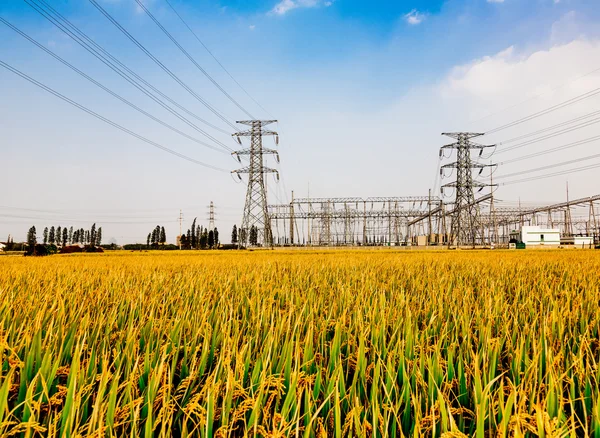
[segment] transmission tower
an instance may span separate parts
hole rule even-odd
[[[246,245],[249,241],[250,231],[253,226],[257,228],[258,234],[257,239],[259,244],[266,246],[273,246],[273,239],[270,218],[267,207],[267,191],[263,176],[268,173],[274,173],[279,181],[279,174],[277,170],[265,166],[263,160],[265,154],[273,154],[279,163],[279,156],[276,150],[264,148],[262,144],[262,137],[268,135],[275,135],[275,142],[278,143],[278,132],[263,129],[264,126],[277,122],[276,120],[252,120],[248,121],[238,121],[238,123],[250,126],[249,130],[232,134],[241,145],[241,137],[250,137],[251,141],[250,148],[232,152],[241,163],[241,156],[249,156],[249,166],[233,171],[241,180],[241,174],[248,174],[248,184],[242,223],[240,230],[241,235],[240,244]]]
[[[447,245],[451,246],[453,242],[457,247],[470,245],[474,248],[480,237],[483,242],[482,232],[479,221],[479,209],[475,199],[475,189],[481,191],[484,187],[488,187],[492,185],[482,183],[473,179],[473,170],[479,169],[480,175],[484,168],[495,166],[491,164],[479,164],[472,160],[472,150],[479,150],[479,156],[483,154],[484,149],[494,147],[494,145],[487,146],[471,142],[470,139],[484,134],[460,132],[462,133],[444,133],[441,134],[456,139],[455,143],[443,146],[440,150],[440,157],[446,149],[456,149],[457,161],[441,166],[440,175],[444,173],[445,169],[456,169],[456,180],[441,187],[443,195],[445,188],[455,188],[455,198],[454,209],[451,215],[451,232]]]
[[[213,201],[210,202],[209,211],[209,230],[214,230],[215,228],[215,217],[214,206]]]

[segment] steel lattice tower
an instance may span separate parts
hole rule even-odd
[[[475,201],[475,188],[481,190],[492,185],[473,180],[473,169],[479,169],[480,174],[484,168],[494,166],[493,164],[486,165],[473,162],[471,154],[471,150],[479,150],[480,157],[484,149],[494,147],[494,145],[487,146],[474,143],[469,140],[484,134],[460,132],[462,133],[444,133],[441,134],[456,139],[457,142],[443,146],[440,150],[440,157],[445,149],[457,149],[457,161],[441,166],[440,175],[448,168],[456,170],[456,181],[445,185],[441,189],[443,194],[444,188],[455,188],[455,202],[451,217],[451,230],[447,245],[452,246],[453,241],[456,246],[474,246],[478,243],[479,237],[483,241],[482,231],[480,226],[478,205]]]
[[[263,129],[264,126],[277,122],[276,120],[252,120],[237,122],[251,127],[249,130],[232,134],[241,145],[241,137],[250,137],[251,141],[250,148],[233,152],[240,162],[243,155],[249,157],[249,166],[233,171],[241,179],[241,174],[248,174],[248,183],[244,211],[240,233],[240,244],[246,245],[249,240],[251,227],[255,226],[258,231],[258,243],[267,246],[273,246],[273,240],[270,217],[267,206],[267,191],[263,176],[268,173],[274,173],[279,180],[279,174],[277,170],[265,166],[263,158],[264,154],[273,154],[279,162],[279,156],[276,150],[264,148],[262,144],[262,137],[266,135],[274,135],[278,144],[278,132]]]
[[[214,230],[215,228],[215,216],[214,205],[213,201],[210,202],[209,211],[209,230]]]

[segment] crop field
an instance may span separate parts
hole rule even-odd
[[[346,251],[156,252],[0,258],[0,347],[3,355],[0,379],[0,436],[54,436],[351,437],[508,437],[600,437],[600,251],[496,251],[428,252],[351,250]]]

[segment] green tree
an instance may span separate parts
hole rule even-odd
[[[74,238],[73,234],[74,234],[73,226],[72,225],[69,229],[68,235],[68,239],[69,243],[73,243],[73,238]]]
[[[151,239],[152,237],[150,232],[147,237],[147,248],[149,248],[151,243]]]
[[[89,242],[92,247],[95,247],[96,243],[96,224],[94,223],[91,228],[89,235]]]
[[[55,242],[55,229],[52,225],[49,231],[48,243],[50,244],[54,244]]]
[[[232,230],[231,237],[231,242],[232,244],[236,244],[238,241],[238,232],[237,227],[234,223]]]
[[[198,236],[196,234],[196,224],[197,218],[194,218],[191,228],[191,241],[190,243],[192,248],[196,248],[197,246],[197,238]]]
[[[27,242],[28,248],[27,253],[30,254],[34,254],[35,252],[35,246],[37,242],[36,230],[35,226],[32,226],[29,230],[27,234]]]
[[[160,230],[160,241],[161,245],[165,245],[166,241],[166,234],[164,226],[162,226]]]
[[[59,226],[56,228],[55,235],[56,245],[59,246],[60,246],[62,239],[62,230],[61,226]]]
[[[215,226],[214,233],[214,246],[217,247],[218,247],[219,243],[219,233],[217,228]]]
[[[67,245],[68,235],[68,230],[65,226],[62,231],[62,245],[63,247]]]
[[[48,242],[48,236],[49,232],[48,227],[45,227],[43,233],[43,243],[45,246]]]
[[[257,227],[253,225],[250,230],[249,237],[249,241],[250,245],[256,246],[258,243],[258,231]]]
[[[208,233],[208,246],[211,250],[214,247],[215,243],[214,235],[214,231],[212,230],[211,229]]]
[[[101,245],[102,235],[102,227],[99,227],[96,233],[96,245],[100,246]]]

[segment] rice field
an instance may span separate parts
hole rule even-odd
[[[600,437],[600,251],[551,251],[411,252],[354,250],[346,251],[165,252],[70,255],[42,258],[0,257],[0,343],[2,354],[0,381],[0,436],[52,436],[343,437]]]

